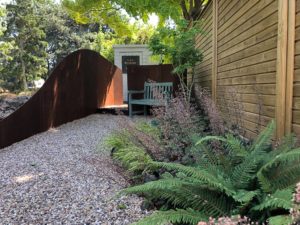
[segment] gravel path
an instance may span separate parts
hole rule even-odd
[[[127,197],[115,198],[116,193],[128,184],[124,178],[118,173],[110,158],[108,149],[103,149],[101,142],[111,131],[118,128],[117,116],[99,114],[95,114],[34,136],[15,144],[0,151],[0,224],[10,224],[14,225],[29,224],[69,224],[73,225],[86,224],[129,224],[144,216],[146,212],[140,209],[142,199],[135,197]]]

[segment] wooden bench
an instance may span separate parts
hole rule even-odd
[[[145,82],[144,86],[144,90],[137,91],[131,90],[128,91],[128,100],[129,116],[132,117],[134,113],[135,114],[139,113],[144,112],[144,115],[147,115],[147,106],[161,106],[166,105],[167,102],[171,97],[173,89],[173,83],[171,82],[163,82],[153,83]],[[132,105],[143,105],[145,110],[141,111],[133,111],[132,109]],[[135,99],[131,98],[136,94],[143,94],[143,98],[141,99]]]

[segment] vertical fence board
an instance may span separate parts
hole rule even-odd
[[[294,68],[293,95],[293,101],[292,116],[293,114],[292,121],[292,131],[297,134],[299,135],[300,133],[300,129],[299,116],[297,116],[300,111],[300,82],[300,30],[300,0],[296,0],[296,5],[295,26],[295,42],[294,63]]]
[[[276,137],[279,138],[283,136],[285,131],[285,116],[286,110],[285,112],[286,89],[287,55],[288,37],[288,19],[287,21],[288,15],[288,1],[284,0],[278,0],[278,35],[277,58],[277,64],[276,87],[276,111],[275,115],[276,123]]]
[[[218,48],[217,50],[218,42],[218,0],[213,0],[213,34],[212,45],[213,50],[212,69],[212,97],[215,102],[216,102],[217,97],[216,95],[217,83],[218,59]]]
[[[196,40],[196,48],[197,48],[202,52],[203,60],[201,63],[197,63],[195,67],[195,85],[197,86],[199,85],[211,91],[212,83],[212,61],[213,55],[212,40],[212,36],[213,30],[212,32],[213,22],[213,14],[212,16],[213,6],[212,1],[210,1],[206,6],[203,12],[202,11],[201,19],[199,24],[202,32],[197,35]]]
[[[285,134],[289,134],[292,130],[292,126],[293,98],[293,91],[294,75],[295,45],[295,30],[296,26],[295,22],[296,18],[296,2],[294,1],[289,1],[288,10],[288,39],[287,60],[287,64],[286,97],[286,102],[285,111],[286,109],[285,116],[286,116],[285,121]]]
[[[210,39],[206,37],[205,42],[199,38],[197,42],[199,48],[211,49],[211,65],[207,60],[197,66],[209,75],[196,81],[198,85],[208,85],[211,80],[212,95],[217,101],[225,120],[231,120],[222,110],[222,102],[234,100],[226,94],[230,88],[236,89],[236,93],[241,97],[239,101],[244,114],[250,116],[243,116],[244,128],[253,138],[271,119],[276,119],[276,137],[280,138],[291,131],[300,134],[300,50],[300,0],[277,0],[255,1],[217,0],[210,0],[212,20],[204,19],[204,27],[212,26]],[[196,77],[203,77],[198,73]]]

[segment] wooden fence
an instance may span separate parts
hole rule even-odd
[[[201,27],[203,31],[196,39],[197,47],[203,52],[204,60],[196,66],[196,84],[210,89],[213,97],[227,121],[233,121],[237,115],[233,113],[229,113],[228,108],[238,107],[240,124],[245,132],[245,136],[251,138],[255,137],[259,131],[265,127],[270,120],[276,118],[276,134],[278,138],[292,131],[299,135],[300,131],[300,0],[211,0],[206,7],[201,16]]]

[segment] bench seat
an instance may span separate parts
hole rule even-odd
[[[134,99],[136,100],[131,100],[131,104],[140,105],[148,105],[161,106],[165,104],[163,104],[159,101],[157,100],[141,99]]]

